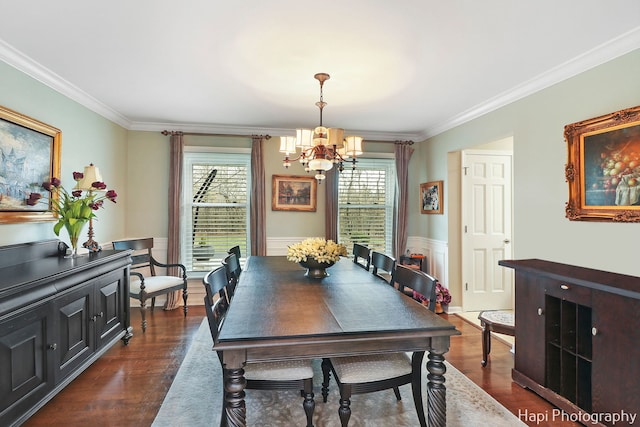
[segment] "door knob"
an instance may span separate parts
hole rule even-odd
[[[506,244],[510,243],[510,240],[509,239],[505,239],[502,241]]]

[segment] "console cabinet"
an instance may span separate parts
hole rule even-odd
[[[640,289],[640,278],[536,259],[499,261],[500,265],[515,269],[515,331],[516,349],[512,376],[515,382],[534,391],[561,409],[571,413],[603,414],[600,425],[613,425],[606,419],[606,414],[637,414],[640,407]],[[616,421],[615,425],[625,425],[624,419]]]
[[[128,251],[103,251],[70,259],[62,257],[67,246],[56,240],[0,247],[0,425],[7,426],[18,425],[23,422],[113,345],[122,339],[126,345],[133,334],[130,325],[128,289],[131,258]]]

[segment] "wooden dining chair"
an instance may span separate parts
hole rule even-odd
[[[352,251],[354,256],[353,261],[356,264],[369,271],[370,265],[370,249],[366,246],[358,243],[354,243]]]
[[[142,331],[146,331],[147,324],[146,317],[146,301],[151,298],[151,311],[154,310],[156,296],[167,294],[181,289],[184,303],[183,310],[185,317],[188,311],[187,302],[188,297],[186,269],[184,265],[176,263],[165,264],[158,261],[153,257],[152,251],[154,244],[153,238],[143,238],[118,241],[112,242],[113,248],[117,250],[133,250],[132,256],[131,275],[129,289],[129,296],[139,300],[142,322]],[[182,277],[156,274],[156,267],[168,268],[177,267]]]
[[[437,280],[428,274],[416,269],[402,265],[397,265],[394,278],[396,285],[400,291],[413,298],[416,297],[415,293],[419,294],[429,301],[428,305],[428,309],[435,312],[436,298],[436,286]],[[428,280],[426,286],[424,283],[424,279],[425,275],[429,280],[433,280],[433,285]]]
[[[330,372],[332,372],[340,391],[340,404],[338,412],[342,427],[347,427],[351,413],[350,404],[350,399],[353,394],[361,394],[389,389],[393,389],[397,400],[401,400],[399,387],[406,384],[411,384],[413,397],[416,404],[418,419],[421,427],[426,427],[426,423],[422,398],[421,377],[423,360],[425,351],[418,351],[409,356],[405,352],[397,353],[342,357],[323,359],[322,365],[323,375],[322,393],[323,401],[327,401],[329,388]],[[413,290],[427,296],[431,296],[435,303],[435,289],[437,280],[423,272],[400,266],[396,266],[401,269],[400,277],[403,282],[400,289]],[[411,276],[403,274],[405,269],[412,272]],[[398,281],[398,272],[396,272],[396,281]]]
[[[217,298],[221,298],[227,305],[230,303],[230,298],[227,294],[228,290],[227,274],[224,265],[207,272],[203,278],[203,283],[206,293],[206,298],[208,298],[208,303],[213,304]]]
[[[240,262],[241,258],[241,250],[239,245],[237,245],[227,250],[228,254],[234,253]]]
[[[313,371],[311,360],[286,360],[282,361],[247,363],[244,368],[244,376],[246,380],[246,390],[299,390],[303,398],[303,408],[306,415],[306,427],[313,427],[313,415],[315,407],[313,388]],[[205,309],[213,342],[213,349],[216,350],[223,370],[223,385],[226,375],[223,360],[223,352],[215,349],[218,341],[218,335],[229,305],[224,297],[215,298],[215,295],[228,286],[226,270],[221,266],[207,274],[207,280],[203,282],[206,293],[204,300]],[[223,397],[223,408],[225,407],[224,392]],[[224,409],[221,416],[224,421]]]
[[[393,285],[394,283],[394,276],[396,263],[396,259],[394,257],[375,251],[371,251],[371,258],[372,274],[385,280],[388,284]]]
[[[230,301],[235,291],[236,286],[242,271],[239,260],[235,253],[230,253],[222,260],[222,264],[225,268],[229,285],[227,290],[228,294],[229,300]]]

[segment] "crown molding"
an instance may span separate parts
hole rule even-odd
[[[115,123],[125,128],[130,127],[130,121],[121,114],[102,103],[63,78],[51,70],[41,65],[0,39],[0,59],[6,63],[65,96],[77,102],[90,110]]]
[[[467,110],[436,126],[430,128],[420,134],[420,140],[425,140],[460,125],[514,102],[560,82],[640,48],[640,26],[594,48],[527,81]]]
[[[382,141],[409,140],[422,141],[479,117],[532,94],[632,51],[640,48],[640,26],[594,48],[562,64],[465,111],[437,125],[418,133],[359,131],[352,131],[367,140]],[[0,60],[109,120],[128,130],[153,131],[161,131],[166,129],[179,130],[186,132],[213,133],[241,135],[268,134],[273,136],[290,135],[294,133],[293,129],[247,127],[209,124],[134,122],[96,99],[52,71],[36,62],[0,39]]]

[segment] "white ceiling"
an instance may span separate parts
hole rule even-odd
[[[424,139],[640,47],[640,1],[636,0],[282,0],[238,0],[222,2],[213,0],[117,0],[105,1],[69,0],[4,1],[0,23],[0,59],[131,130],[175,130],[241,134],[266,133],[276,136],[290,133],[297,127],[315,127],[319,121],[318,109],[319,85],[312,75],[320,71],[332,75],[324,87],[324,124],[375,139]]]

